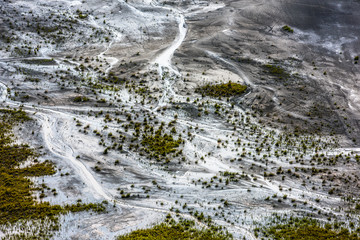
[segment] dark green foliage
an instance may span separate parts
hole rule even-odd
[[[69,205],[65,205],[63,208],[63,212],[75,212],[88,211],[92,210],[94,212],[98,213],[105,212],[106,210],[106,208],[104,204],[100,203],[91,203],[87,204],[81,203],[76,203],[78,204]]]
[[[23,110],[19,109],[0,109],[0,113],[2,113],[1,118],[3,122],[12,123],[12,124],[19,123],[23,123],[26,121],[32,120],[31,119]]]
[[[48,175],[56,173],[50,162],[40,163],[35,163],[28,167],[24,168],[18,168],[20,164],[28,160],[32,160],[35,154],[27,145],[19,145],[13,144],[13,140],[11,134],[11,130],[13,125],[19,122],[30,120],[23,111],[19,110],[18,111],[6,109],[2,109],[0,112],[2,113],[0,127],[0,182],[2,183],[0,186],[0,225],[8,222],[12,223],[22,219],[44,218],[46,216],[52,216],[62,208],[58,206],[51,207],[48,203],[37,203],[31,194],[32,190],[32,182],[25,177]]]
[[[89,98],[88,98],[84,96],[76,96],[78,97],[74,97],[73,100],[75,102],[85,102],[89,101]]]
[[[85,19],[89,16],[88,15],[83,13],[83,12],[78,9],[79,10],[76,10],[77,15],[78,13],[78,18],[81,19]]]
[[[203,95],[214,97],[231,97],[240,95],[246,91],[247,88],[248,87],[237,83],[232,83],[230,80],[228,83],[218,84],[212,85],[208,84],[204,86],[198,88],[194,91]]]
[[[360,240],[356,233],[352,233],[347,229],[333,229],[331,225],[327,224],[323,226],[316,220],[309,218],[291,218],[282,222],[273,226],[271,226],[264,231],[264,235],[273,239],[277,239],[288,240],[292,239],[303,240]]]
[[[74,212],[92,210],[96,212],[100,212],[105,211],[105,207],[100,204],[87,204],[67,205],[63,207],[59,205],[51,205],[47,202],[38,202],[33,194],[37,190],[28,178],[54,174],[56,172],[51,162],[47,161],[40,163],[35,159],[37,155],[28,145],[19,145],[15,144],[12,135],[12,127],[16,124],[31,120],[24,111],[20,110],[0,109],[0,201],[0,224],[12,224],[24,220],[43,220],[47,219],[53,222],[54,229],[58,229],[58,215],[66,213],[70,211]],[[30,162],[30,166],[23,168],[19,168],[20,164],[25,162]],[[44,229],[43,236],[48,236],[48,234]],[[41,193],[40,198],[45,197],[45,193]]]
[[[180,145],[182,141],[181,139],[176,140],[171,136],[167,134],[160,134],[158,133],[154,135],[149,135],[145,136],[142,142],[142,144],[148,146],[148,149],[151,151],[165,156],[166,154],[175,152],[176,150]]]
[[[27,59],[23,60],[23,62],[29,64],[46,65],[55,65],[57,64],[55,60],[53,59],[48,59],[44,58],[42,59]]]
[[[287,80],[290,76],[291,75],[284,70],[286,69],[284,69],[279,66],[268,64],[266,65],[264,65],[264,67],[267,73],[275,77],[278,77],[280,81],[281,80]]]
[[[22,175],[30,177],[37,177],[45,175],[51,175],[56,173],[56,172],[52,164],[52,163],[47,160],[47,161],[41,163],[37,163],[25,168],[17,168],[12,170],[13,175],[17,175],[18,176]]]
[[[77,16],[81,19],[85,19],[89,16],[88,15],[80,14]]]
[[[102,82],[116,84],[121,84],[125,82],[125,80],[116,76],[114,72],[110,72],[108,75],[108,76],[100,78]]]
[[[285,73],[285,70],[283,68],[273,65],[267,64],[269,65],[265,65],[265,68],[267,68],[269,72],[270,73],[276,75],[281,75]]]
[[[117,238],[117,240],[176,240],[211,240],[224,240],[233,239],[230,235],[222,232],[215,228],[201,229],[195,228],[194,222],[190,221],[182,221],[177,223],[173,220],[166,223],[162,223],[148,229],[143,229],[134,231],[129,234],[124,235]]]
[[[292,33],[295,31],[293,29],[286,25],[282,27],[282,31],[283,30],[287,32]]]
[[[178,149],[180,145],[183,141],[181,138],[175,139],[170,135],[165,133],[163,133],[163,126],[162,124],[156,132],[155,130],[155,133],[148,131],[144,134],[141,143],[145,148],[144,150],[152,157],[156,158],[157,160],[168,159],[167,156],[175,154],[176,150]]]

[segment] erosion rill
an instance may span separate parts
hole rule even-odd
[[[54,1],[37,0],[11,1],[0,1],[0,239],[310,239],[359,239],[360,227],[358,222],[360,210],[359,194],[360,134],[359,41],[360,2],[340,0],[316,1],[307,0],[213,1],[114,0]]]
[[[162,106],[166,105],[166,101],[172,96],[175,97],[175,93],[172,87],[177,78],[181,78],[181,74],[172,66],[171,60],[175,51],[180,47],[186,36],[187,29],[186,28],[185,17],[179,12],[176,9],[170,8],[171,11],[175,12],[178,19],[178,24],[179,32],[176,38],[173,43],[157,56],[153,63],[157,68],[158,73],[160,77],[164,82],[163,84],[164,91],[163,89],[163,94],[159,100],[158,107],[162,107]]]

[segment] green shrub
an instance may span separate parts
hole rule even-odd
[[[293,29],[286,25],[282,27],[282,31],[283,30],[287,32],[292,33],[295,31]]]
[[[264,234],[272,239],[287,240],[295,239],[300,240],[355,240],[360,240],[356,233],[351,233],[348,229],[344,229],[336,230],[331,228],[331,225],[322,226],[317,220],[309,218],[289,218],[291,219],[285,220],[281,223],[271,226],[265,229]]]
[[[89,101],[89,98],[88,98],[84,96],[76,96],[78,97],[74,97],[73,100],[75,102],[85,102]]]
[[[246,91],[247,88],[248,87],[237,83],[232,83],[230,80],[228,83],[218,84],[212,85],[208,84],[204,86],[197,88],[195,91],[200,94],[209,96],[214,97],[229,97],[236,96],[240,95]]]
[[[275,77],[279,78],[279,80],[287,80],[290,76],[290,74],[289,73],[284,70],[286,69],[284,69],[279,66],[268,64],[267,64],[263,66],[268,74],[269,74]]]
[[[161,125],[158,130],[154,133],[149,131],[143,134],[142,140],[141,143],[145,148],[145,152],[149,154],[152,158],[153,157],[158,160],[164,160],[169,161],[167,157],[170,155],[173,156],[176,154],[176,150],[180,147],[180,144],[184,141],[179,137],[178,139],[174,139],[171,135],[164,133],[163,132],[163,128]]]

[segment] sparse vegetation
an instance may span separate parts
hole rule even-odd
[[[267,73],[273,76],[278,78],[280,80],[287,80],[290,76],[290,74],[285,71],[286,70],[281,67],[276,65],[267,64],[263,66],[265,67],[266,73]]]
[[[196,92],[201,94],[205,96],[218,97],[229,97],[238,96],[242,94],[246,91],[247,87],[243,85],[229,81],[228,83],[218,84],[212,84],[214,85],[209,84],[200,87],[196,89]]]
[[[348,240],[356,240],[360,239],[357,232],[351,232],[346,228],[340,228],[337,226],[331,224],[327,224],[323,225],[316,220],[309,218],[294,218],[292,217],[286,220],[282,220],[277,224],[274,225],[267,228],[263,231],[263,235],[272,239],[287,240],[293,239],[306,240],[327,240],[331,239]],[[258,228],[257,231],[261,231]]]
[[[204,228],[196,228],[194,221],[184,220],[179,221],[181,222],[176,222],[172,219],[167,221],[154,226],[154,227],[147,229],[143,229],[134,231],[128,234],[118,237],[117,240],[137,240],[141,239],[146,240],[172,239],[183,240],[189,239],[196,240],[228,240],[232,239],[231,235],[223,232],[216,227]]]
[[[164,160],[167,162],[171,161],[170,160],[169,155],[173,155],[176,153],[177,149],[183,141],[181,138],[175,139],[174,139],[172,135],[165,133],[164,132],[163,125],[161,125],[158,130],[157,130],[153,133],[149,132],[151,131],[147,132],[143,135],[143,141],[142,139],[141,144],[145,147],[144,151],[151,155],[149,156],[158,160]]]
[[[78,97],[74,97],[73,101],[76,102],[85,102],[89,101],[89,98],[85,96],[76,96]]]

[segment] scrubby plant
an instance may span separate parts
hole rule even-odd
[[[229,81],[228,83],[216,84],[208,84],[197,88],[195,91],[196,92],[206,96],[215,97],[231,97],[240,95],[246,91],[247,87],[247,86],[236,83]]]
[[[89,101],[89,98],[84,96],[77,96],[73,98],[73,101],[76,102],[85,102]]]
[[[282,31],[283,30],[290,33],[294,33],[294,30],[290,27],[286,25],[282,27]]]
[[[269,64],[265,64],[264,67],[267,73],[269,73],[271,75],[279,78],[279,80],[287,80],[290,76],[291,75],[282,68],[282,67],[274,65]]]

